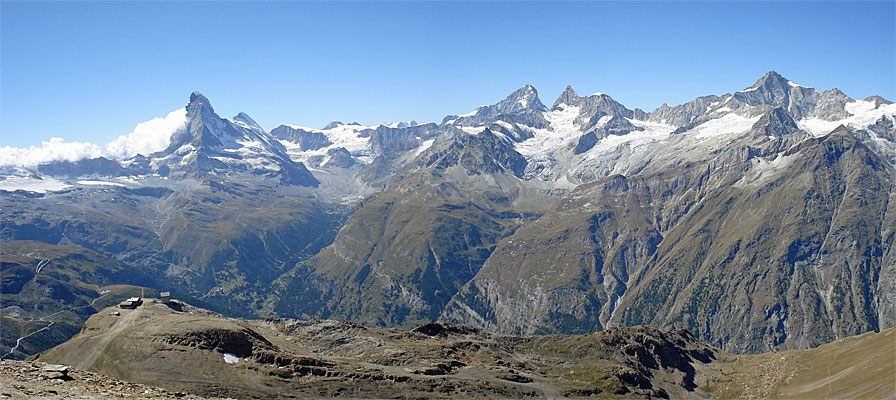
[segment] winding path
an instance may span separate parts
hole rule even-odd
[[[105,293],[94,299],[86,306],[72,307],[68,307],[56,312],[40,318],[36,321],[45,322],[49,322],[49,325],[28,334],[17,339],[15,346],[12,347],[9,352],[0,356],[0,360],[14,353],[18,348],[23,340],[31,336],[48,329],[56,322],[54,321],[46,321],[46,319],[54,316],[66,311],[90,307],[94,305],[96,301],[106,296],[109,293]],[[38,267],[38,271],[42,266]]]

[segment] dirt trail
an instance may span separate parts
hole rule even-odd
[[[113,339],[119,336],[142,312],[143,305],[134,310],[121,310],[121,316],[117,317],[107,316],[104,318],[116,318],[111,328],[106,331],[100,331],[94,335],[88,337],[100,337],[100,340],[95,341],[84,359],[73,367],[86,370],[91,369],[96,360],[103,352],[103,351]],[[85,344],[91,342],[84,340]]]

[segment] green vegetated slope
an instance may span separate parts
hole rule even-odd
[[[509,332],[571,332],[595,330],[610,325],[649,325],[685,328],[716,345],[737,353],[817,346],[836,338],[877,329],[888,305],[881,299],[880,287],[894,278],[888,275],[884,255],[892,245],[893,212],[888,213],[893,169],[843,128],[823,138],[806,140],[787,152],[764,157],[761,143],[711,157],[741,157],[743,162],[725,169],[712,168],[713,158],[703,162],[684,163],[628,177],[616,176],[578,187],[545,216],[502,241],[482,269],[455,297],[441,318]]]
[[[235,315],[249,316],[264,308],[273,282],[283,274],[293,268],[296,262],[307,259],[332,241],[343,212],[341,207],[324,207],[305,192],[280,191],[276,188],[210,180],[207,185],[185,196],[168,199],[162,207],[172,210],[159,228],[159,238],[171,256],[171,263],[179,269],[169,272],[182,276],[189,289],[195,291],[202,300],[213,305],[216,310]]]
[[[291,282],[282,293],[276,310],[282,315],[306,315],[343,318],[389,326],[411,325],[435,320],[445,305],[463,284],[476,274],[499,240],[511,233],[531,212],[514,207],[523,188],[518,177],[525,162],[508,143],[487,131],[476,136],[462,134],[437,145],[406,170],[387,191],[370,196],[342,227],[333,244],[303,265],[304,272]]]
[[[128,291],[121,287],[105,287],[110,284],[141,280],[138,274],[132,274],[125,266],[118,262],[78,246],[58,246],[35,241],[0,241],[0,318],[2,322],[0,326],[0,355],[7,354],[5,358],[21,358],[64,342],[77,333],[86,318],[100,309],[121,300],[134,290]],[[17,343],[16,339],[27,337]]]
[[[127,265],[130,280],[120,282],[183,292],[202,299],[203,304],[233,315],[250,316],[262,309],[274,280],[293,267],[295,263],[316,253],[331,241],[345,210],[340,206],[323,206],[307,192],[297,189],[278,189],[255,182],[239,183],[208,179],[203,181],[187,180],[172,185],[173,189],[160,187],[153,191],[135,191],[123,188],[97,189],[78,189],[36,197],[13,194],[5,199],[8,206],[0,212],[0,238],[35,240],[51,244],[74,244],[97,252]]]
[[[868,332],[861,335],[848,337],[809,350],[795,350],[738,357],[718,366],[701,388],[715,398],[840,399],[896,399],[896,327],[880,332]]]
[[[666,235],[654,262],[638,279],[638,286],[623,302],[619,323],[647,323],[686,327],[715,344],[725,343],[725,348],[737,352],[754,352],[780,348],[803,348],[825,343],[835,338],[857,334],[878,328],[878,291],[883,251],[890,243],[882,243],[882,229],[886,224],[887,202],[892,189],[893,170],[844,129],[822,139],[809,141],[780,157],[791,158],[789,167],[780,170],[779,174],[750,180],[751,175],[709,196]]]

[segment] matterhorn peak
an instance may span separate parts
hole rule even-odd
[[[200,104],[204,107],[212,108],[209,100],[203,95],[198,91],[193,91],[190,97],[189,105]]]

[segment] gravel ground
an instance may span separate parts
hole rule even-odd
[[[210,398],[191,395],[181,392],[173,392],[151,386],[126,382],[115,379],[100,374],[68,368],[67,379],[54,379],[42,376],[42,372],[49,364],[38,362],[5,360],[0,362],[0,399],[70,399],[74,400],[111,399],[180,399],[197,400]]]

